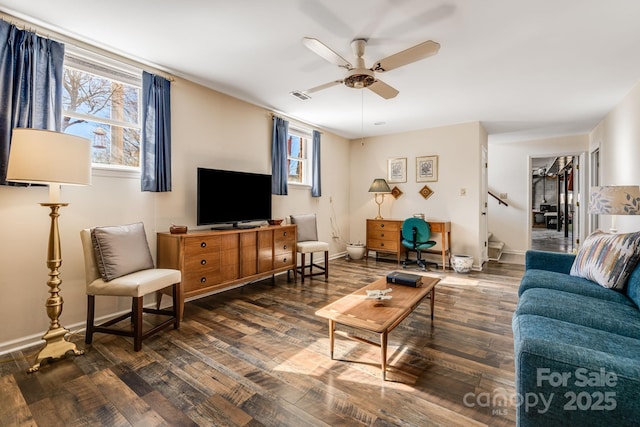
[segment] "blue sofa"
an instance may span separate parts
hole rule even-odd
[[[589,280],[568,275],[576,255],[529,250],[526,254],[525,272],[519,288],[519,300],[513,319],[517,421],[518,426],[636,426],[640,425],[640,263],[630,274],[627,284],[622,292],[605,288]]]

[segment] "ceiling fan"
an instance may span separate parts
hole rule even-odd
[[[390,99],[398,95],[398,90],[390,86],[377,78],[375,73],[383,73],[420,60],[436,54],[441,46],[432,40],[426,41],[377,61],[370,68],[366,68],[364,58],[363,59],[367,39],[361,38],[355,39],[350,43],[355,57],[355,66],[320,41],[314,38],[304,37],[302,43],[309,49],[324,59],[333,64],[346,69],[347,73],[344,79],[329,82],[301,92],[303,96],[295,95],[303,99],[309,98],[308,94],[316,92],[340,84],[344,84],[348,87],[360,89],[367,88],[383,98]]]

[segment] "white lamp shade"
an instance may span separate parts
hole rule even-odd
[[[72,135],[52,131],[26,128],[17,128],[13,130],[7,173],[7,181],[31,183],[73,185],[91,185],[91,145],[88,139]]]

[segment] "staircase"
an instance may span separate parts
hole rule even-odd
[[[489,260],[494,261],[499,261],[504,247],[504,243],[499,241],[492,240],[492,233],[489,233],[488,238],[488,256]]]

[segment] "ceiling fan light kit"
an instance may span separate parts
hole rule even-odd
[[[344,78],[344,83],[347,87],[359,89],[365,88],[371,86],[376,80],[371,71],[366,69],[354,69],[349,71],[349,73],[345,79]]]
[[[343,84],[350,88],[360,89],[367,88],[378,95],[385,99],[390,99],[398,95],[398,90],[376,78],[376,72],[381,73],[412,63],[436,54],[441,46],[433,41],[429,40],[394,54],[375,62],[373,67],[367,68],[363,57],[367,40],[363,38],[354,39],[351,43],[352,50],[355,57],[355,66],[324,44],[315,38],[305,37],[302,41],[303,45],[327,61],[337,66],[348,70],[347,74],[343,80],[338,80],[323,84],[304,91],[295,91],[290,93],[300,99],[308,99],[308,94],[323,90],[339,84]],[[304,94],[307,98],[296,95],[296,93]]]

